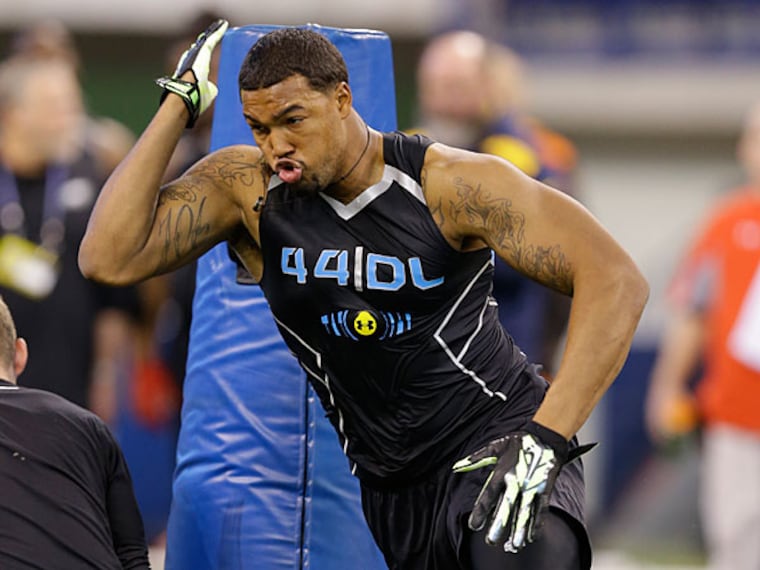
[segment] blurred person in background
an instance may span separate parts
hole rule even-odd
[[[160,542],[166,525],[171,497],[171,481],[179,419],[180,383],[183,376],[194,274],[189,272],[183,279],[172,281],[167,275],[129,291],[129,311],[106,311],[95,320],[96,382],[91,383],[87,406],[108,423],[120,443],[128,462],[133,468],[135,492],[142,514],[149,543]],[[136,138],[127,127],[112,118],[90,115],[81,104],[81,118],[77,128],[70,126],[70,153],[85,156],[92,162],[92,174],[99,186],[130,149]],[[10,52],[14,59],[35,62],[58,62],[67,65],[80,78],[83,64],[71,33],[59,20],[41,20],[21,31],[11,41]],[[182,293],[181,303],[171,294],[177,285]]]
[[[469,31],[454,31],[435,37],[426,46],[419,61],[417,75],[418,100],[421,123],[417,130],[440,142],[505,158],[530,176],[573,195],[576,156],[574,147],[566,138],[547,128],[524,112],[522,103],[523,91],[522,63],[518,55],[505,46],[491,42],[479,34]],[[554,370],[557,350],[564,334],[569,314],[569,299],[522,275],[497,258],[493,294],[500,307],[500,320],[529,358],[545,367],[543,373],[550,378]]]
[[[176,310],[162,306],[163,287],[146,287],[144,291],[138,288],[140,302],[131,334],[123,335],[119,341],[130,346],[128,353],[134,353],[136,360],[132,373],[141,378],[143,372],[154,381],[156,390],[151,390],[139,383],[136,389],[130,389],[138,412],[150,427],[158,426],[169,416],[175,413],[178,405],[177,391],[172,387],[166,389],[165,380],[172,373],[167,370],[162,370],[152,364],[153,338],[158,337],[158,345],[178,327],[173,321],[177,319]],[[87,115],[78,130],[74,131],[72,149],[79,149],[95,161],[97,169],[104,180],[124,157],[135,142],[135,137],[127,127],[112,118]],[[79,74],[81,70],[81,58],[69,29],[58,20],[42,20],[19,32],[12,40],[10,53],[15,57],[39,61],[62,61],[67,63]],[[116,410],[118,395],[115,389],[99,397],[103,414],[112,424],[115,420],[114,413],[105,410]],[[201,157],[200,151],[193,151],[189,156],[179,159],[189,164]],[[195,38],[182,35],[183,46],[188,44]],[[210,133],[210,119],[207,126]],[[167,319],[173,322],[159,322]],[[171,316],[162,317],[166,313]]]
[[[16,55],[0,63],[0,290],[14,313],[19,330],[38,356],[28,367],[24,377],[24,385],[52,391],[81,406],[90,407],[98,390],[114,384],[119,360],[123,358],[121,342],[128,327],[128,314],[134,307],[128,290],[97,286],[83,278],[77,268],[77,249],[103,176],[82,138],[85,116],[81,90],[74,67],[64,58],[44,58]]]
[[[675,275],[670,292],[671,308],[668,323],[653,370],[645,410],[648,429],[655,443],[664,443],[678,437],[702,424],[702,459],[700,508],[711,570],[752,570],[760,567],[760,487],[757,482],[760,471],[760,298],[760,104],[748,113],[737,149],[738,159],[746,175],[746,183],[729,193],[712,206]],[[694,398],[691,385],[700,370]]]
[[[141,518],[132,489],[129,471],[119,447],[105,423],[93,414],[52,393],[18,386],[17,379],[27,365],[29,352],[25,340],[18,337],[8,305],[0,298],[0,456],[0,486],[2,493],[0,504],[0,567],[5,569],[44,568],[150,569]]]
[[[65,25],[57,20],[50,19],[36,22],[19,32],[12,38],[9,55],[38,59],[58,59],[69,63],[76,72],[80,75],[82,65],[80,56],[71,33]],[[87,115],[80,131],[78,143],[86,148],[96,162],[102,176],[107,177],[130,149],[135,140],[134,134],[123,124],[110,117]]]

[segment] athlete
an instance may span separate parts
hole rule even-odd
[[[236,145],[209,154],[177,179],[160,187],[163,171],[179,137],[209,105],[217,90],[207,77],[210,54],[227,27],[221,20],[201,35],[181,59],[173,76],[160,80],[166,97],[148,127],[102,190],[80,249],[80,268],[87,277],[113,284],[133,283],[190,262],[218,243],[228,242],[236,258],[264,291],[283,337],[306,371],[339,435],[355,474],[361,479],[363,511],[390,569],[589,569],[591,548],[583,525],[583,478],[574,436],[623,364],[649,288],[629,256],[584,208],[564,194],[527,177],[502,159],[447,147],[419,136],[375,132],[354,109],[345,63],[338,50],[322,34],[298,28],[282,28],[260,37],[246,56],[238,78],[243,113],[258,146]],[[573,296],[567,349],[550,389],[500,325],[490,293],[494,253],[538,281]]]

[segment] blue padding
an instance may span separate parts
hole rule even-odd
[[[247,569],[378,570],[385,567],[362,517],[358,487],[333,431],[305,378],[281,340],[259,287],[236,285],[235,271],[224,246],[217,246],[199,261],[174,487],[174,496],[169,523],[166,568],[173,570]],[[382,130],[395,129],[395,98],[390,41],[385,34],[364,30],[342,30],[309,25],[332,39],[347,60],[355,106],[372,127]],[[248,49],[260,35],[276,28],[269,26],[251,26],[228,31],[222,43],[217,100],[212,135],[212,149],[254,141],[242,117],[237,87],[238,70]]]
[[[143,521],[146,538],[150,543],[160,538],[166,528],[171,499],[172,477],[176,452],[177,428],[177,421],[173,418],[171,422],[157,427],[148,427],[138,418],[129,405],[122,405],[113,430],[122,450],[132,475],[133,487]],[[123,394],[122,402],[130,402],[129,394]]]

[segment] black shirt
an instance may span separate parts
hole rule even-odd
[[[519,374],[528,363],[501,326],[491,294],[493,271],[492,252],[488,249],[465,253],[454,250],[442,235],[429,210],[420,186],[420,173],[430,140],[394,132],[384,137],[384,178],[346,206],[322,194],[298,192],[274,176],[261,217],[260,233],[265,265],[261,285],[285,340],[309,376],[360,477],[386,483],[415,481],[452,458],[464,441],[498,416],[504,417],[506,402],[516,415],[532,413],[535,396],[524,396]]]
[[[141,517],[133,492],[131,479],[122,453],[105,424],[96,416],[56,395],[43,391],[25,388],[0,380],[0,568],[7,570],[35,569],[44,570],[66,570],[90,568],[100,570],[149,568],[148,555]]]
[[[28,341],[31,357],[28,366],[20,380],[21,385],[52,391],[81,406],[86,406],[93,358],[93,324],[98,313],[105,308],[115,307],[131,314],[136,312],[136,296],[133,288],[112,288],[99,285],[84,278],[78,269],[77,258],[79,244],[84,234],[91,209],[101,182],[91,158],[86,155],[65,168],[63,183],[54,184],[56,169],[52,167],[36,177],[19,177],[4,170],[0,179],[0,200],[4,203],[13,198],[17,199],[24,213],[24,226],[16,233],[34,243],[40,243],[43,217],[52,212],[59,216],[63,224],[64,236],[57,248],[60,272],[55,287],[49,295],[41,299],[29,298],[11,289],[0,286],[0,292],[11,310],[19,335]],[[0,226],[0,235],[8,231]]]

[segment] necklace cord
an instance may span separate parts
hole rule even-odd
[[[365,154],[368,149],[371,137],[369,127],[365,122],[366,136],[367,134],[365,145],[361,153],[356,161],[346,174],[342,176],[339,180],[332,184],[340,184],[351,175],[363,158]]]

